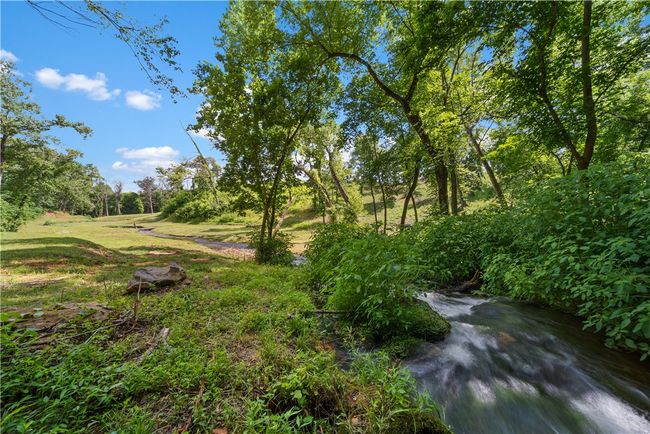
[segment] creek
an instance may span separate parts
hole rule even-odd
[[[451,333],[443,342],[421,345],[414,355],[404,362],[416,380],[421,391],[427,391],[442,408],[444,419],[456,433],[650,433],[650,374],[648,362],[640,362],[637,356],[609,349],[603,345],[602,337],[582,330],[575,317],[503,298],[484,299],[462,295],[429,293],[422,298],[451,323]]]

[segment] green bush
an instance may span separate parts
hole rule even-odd
[[[283,233],[277,233],[273,238],[266,237],[261,241],[259,231],[252,232],[250,245],[255,249],[255,258],[258,263],[277,265],[291,265],[293,261],[293,255],[290,249],[290,240],[288,235]]]
[[[25,220],[24,214],[20,208],[14,205],[13,205],[1,198],[0,199],[0,231],[7,231],[12,232],[16,231],[22,225]]]
[[[338,266],[325,282],[329,294],[328,307],[344,311],[348,319],[365,327],[372,336],[383,339],[398,335],[411,335],[419,337],[438,338],[444,335],[448,330],[446,322],[441,319],[442,329],[438,329],[439,324],[424,318],[415,298],[418,289],[416,284],[423,271],[417,253],[402,237],[396,236],[391,237],[371,232],[364,237],[345,243]],[[424,330],[427,326],[433,326],[434,329]]]
[[[511,224],[517,226],[515,241],[510,248],[483,258],[487,288],[491,292],[546,303],[575,313],[584,318],[585,327],[605,332],[607,345],[641,351],[646,358],[650,351],[650,301],[648,297],[650,283],[650,156],[643,155],[604,165],[593,165],[586,171],[580,171],[569,176],[538,184],[523,194],[511,215]]]
[[[223,206],[220,206],[215,199],[211,191],[196,192],[190,191],[180,191],[164,203],[161,213],[163,217],[171,217],[173,220],[183,222],[197,222],[209,220],[220,215],[223,210]],[[222,203],[226,199],[220,198]]]
[[[123,194],[121,201],[121,210],[122,214],[139,214],[144,213],[144,205],[141,198],[137,193],[132,192],[128,192]]]
[[[315,285],[322,288],[332,274],[337,272],[337,267],[343,254],[347,248],[348,243],[366,236],[373,231],[368,227],[361,227],[355,224],[343,223],[329,223],[318,227],[307,246],[304,254],[309,261],[310,274]]]
[[[473,277],[476,272],[480,271],[483,258],[491,255],[512,243],[514,227],[505,209],[498,207],[492,207],[475,214],[444,217],[434,222],[426,222],[411,229],[402,235],[410,239],[409,243],[417,249],[425,267],[425,279],[437,288],[460,283]]]
[[[195,198],[193,192],[186,190],[179,192],[175,194],[170,198],[166,200],[161,210],[161,217],[167,217],[172,216],[177,211],[189,202]]]

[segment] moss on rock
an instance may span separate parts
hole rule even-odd
[[[418,300],[416,304],[412,308],[411,323],[408,329],[408,335],[425,340],[429,342],[434,342],[442,339],[450,332],[451,327],[448,321],[424,302]]]

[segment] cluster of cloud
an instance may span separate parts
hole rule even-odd
[[[109,89],[108,84],[108,80],[105,74],[100,72],[96,73],[94,78],[83,74],[71,73],[63,75],[58,70],[47,67],[37,70],[35,73],[36,80],[46,87],[53,89],[59,89],[72,92],[83,92],[89,99],[97,101],[104,101],[116,98],[122,93],[120,89]],[[155,109],[160,107],[162,97],[157,93],[146,91],[126,91],[125,98],[126,105],[137,110],[146,111]]]
[[[120,89],[109,90],[107,84],[107,79],[106,75],[100,72],[96,73],[95,77],[91,78],[83,74],[72,73],[65,75],[60,74],[59,71],[52,68],[43,68],[34,73],[38,82],[47,87],[53,89],[62,89],[66,91],[79,92],[85,93],[91,100],[100,101],[108,100],[120,95],[121,91]]]
[[[139,91],[127,91],[126,94],[126,104],[131,107],[136,109],[145,111],[154,109],[160,107],[161,95],[148,91],[141,92]]]
[[[118,160],[112,164],[112,169],[151,175],[155,173],[155,167],[161,167],[168,168],[176,162],[175,158],[181,155],[179,151],[169,146],[162,146],[158,147],[148,147],[132,149],[122,147],[115,150],[120,155],[122,160],[131,160],[126,162]]]
[[[11,63],[15,63],[19,61],[19,59],[16,55],[9,51],[0,48],[0,61],[10,62]]]

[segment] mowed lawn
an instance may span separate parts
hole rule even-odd
[[[370,432],[420,423],[438,426],[433,403],[422,413],[423,401],[413,401],[415,389],[407,374],[387,359],[370,356],[355,357],[349,370],[340,369],[329,333],[325,335],[315,310],[305,271],[295,267],[263,266],[222,256],[190,240],[157,238],[137,233],[131,216],[91,220],[79,217],[51,216],[25,224],[17,233],[2,233],[2,404],[2,432],[10,432],[268,432]],[[187,271],[189,282],[177,288],[138,296],[125,294],[127,281],[138,267],[163,265],[176,260]],[[77,309],[79,315],[39,326],[38,317],[55,316],[65,309]],[[101,304],[109,313],[98,318],[87,314]],[[15,321],[19,314],[29,320],[30,330]],[[136,224],[144,224],[150,216],[139,216]],[[185,228],[185,235],[203,235]]]

